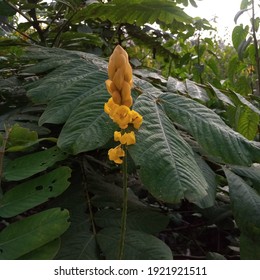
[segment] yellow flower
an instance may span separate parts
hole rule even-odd
[[[131,115],[131,111],[127,106],[123,105],[116,107],[115,111],[113,111],[113,115],[110,115],[113,120],[113,121],[117,123],[121,129],[126,129],[131,121],[132,120]]]
[[[121,147],[121,145],[118,146],[114,148],[111,148],[108,152],[109,159],[112,161],[113,161],[118,164],[122,164],[123,162],[124,161],[120,158],[125,156],[125,152],[124,151]]]
[[[133,110],[131,112],[131,117],[132,121],[131,122],[133,125],[135,129],[139,129],[142,123],[143,119],[143,117],[137,112]]]
[[[111,95],[115,104],[124,105],[130,108],[132,105],[131,88],[133,84],[132,75],[132,69],[128,59],[128,55],[126,51],[122,47],[118,45],[114,50],[109,60],[108,69],[108,75],[109,79],[106,82],[106,86],[108,91]]]
[[[121,132],[115,131],[114,134],[114,140],[116,141],[120,141],[121,144],[126,145],[124,144],[128,145],[132,145],[136,143],[136,140],[134,131],[132,131],[128,133],[126,131],[122,136]]]
[[[108,102],[104,104],[104,111],[112,118],[113,115],[116,110],[116,109],[120,106],[115,103],[114,102],[112,96],[108,101]]]

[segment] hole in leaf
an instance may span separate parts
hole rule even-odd
[[[42,190],[43,188],[43,186],[41,185],[37,186],[34,188],[37,190]]]
[[[48,163],[44,162],[43,162],[39,164],[41,165],[39,166],[42,166]]]
[[[57,179],[54,179],[54,181],[53,179],[51,183],[54,184],[57,182]]]
[[[48,187],[51,193],[53,190],[53,186],[50,186]]]
[[[0,248],[0,254],[4,253],[3,252],[3,249]]]

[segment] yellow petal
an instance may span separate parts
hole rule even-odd
[[[118,124],[121,129],[123,129],[127,128],[129,123],[130,123],[132,119],[131,116],[131,112],[129,108],[129,107],[122,105],[116,108],[113,115],[113,120]]]
[[[139,129],[142,123],[143,119],[143,117],[137,112],[133,110],[131,112],[132,123],[131,121],[132,125],[133,123],[134,128]]]
[[[113,161],[118,164],[122,164],[123,160],[120,158],[125,156],[125,152],[124,151],[121,147],[121,145],[118,146],[114,148],[111,148],[108,152],[109,159],[112,161]]]
[[[122,135],[120,140],[121,144],[132,145],[136,143],[135,133],[132,131],[128,133],[125,133]]]
[[[124,80],[124,69],[121,67],[117,69],[113,78],[113,82],[118,90],[121,91],[122,89],[123,84]]]
[[[121,132],[115,131],[114,134],[114,141],[120,141],[121,137],[122,137]]]
[[[112,80],[116,71],[116,68],[115,63],[112,56],[111,55],[109,60],[108,67],[108,75],[110,80]]]

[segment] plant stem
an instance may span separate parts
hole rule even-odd
[[[124,157],[122,165],[123,179],[123,205],[121,221],[121,225],[120,244],[118,258],[120,260],[122,260],[124,255],[124,249],[126,233],[127,219],[127,202],[128,198],[127,181],[127,149],[126,145],[123,145],[122,147],[125,153],[125,157]]]
[[[260,94],[260,61],[259,52],[258,41],[256,35],[255,17],[255,5],[254,0],[252,0],[252,29],[255,52],[256,68],[257,81],[256,82],[256,95],[259,96]]]

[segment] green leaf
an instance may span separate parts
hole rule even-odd
[[[244,57],[244,54],[247,48],[251,43],[253,38],[251,35],[250,37],[247,37],[249,38],[243,40],[239,45],[237,49],[238,55],[240,60],[241,58],[241,61]]]
[[[0,16],[14,16],[16,13],[17,12],[6,3],[2,1],[0,1]]]
[[[114,0],[105,4],[101,3],[95,3],[84,8],[73,18],[74,22],[88,18],[95,19],[108,20],[115,23],[125,23],[136,24],[140,26],[149,23],[153,23],[157,21],[170,25],[175,21],[181,22],[190,23],[192,18],[185,13],[180,7],[176,6],[176,3],[171,1],[157,0],[133,0],[126,5],[124,0]]]
[[[228,181],[231,203],[235,219],[241,232],[245,234],[249,237],[259,241],[260,243],[260,197],[258,193],[253,189],[241,178],[237,175],[225,168],[224,169],[225,173]]]
[[[5,260],[16,259],[40,247],[57,238],[66,231],[70,224],[68,221],[69,217],[69,214],[67,210],[62,210],[58,208],[53,208],[28,217],[16,222],[11,224],[4,229],[0,233],[0,259]]]
[[[71,174],[71,169],[67,167],[60,167],[46,174],[30,180],[16,186],[4,194],[3,198],[0,201],[0,216],[5,218],[12,217],[30,209],[43,203],[47,201],[51,198],[56,197],[66,190],[70,184],[68,180]]]
[[[242,9],[236,13],[235,18],[234,16],[234,21],[236,25],[237,23],[238,18],[243,14],[243,13],[248,11],[250,9],[246,8],[244,8]],[[243,5],[242,4],[241,2],[241,5],[242,6],[245,6]]]
[[[199,155],[195,154],[195,158],[197,163],[201,170],[204,177],[205,178],[208,185],[207,195],[197,202],[197,205],[201,208],[206,208],[213,207],[215,203],[216,191],[217,186],[216,175],[205,161]]]
[[[242,0],[240,6],[240,10],[241,10],[245,9],[249,7],[250,4],[251,6],[252,1],[250,0]]]
[[[129,151],[134,160],[140,167],[140,174],[142,181],[149,191],[158,199],[168,202],[176,203],[185,197],[192,202],[196,202],[206,195],[206,191],[208,186],[194,158],[193,152],[186,142],[182,139],[170,120],[162,110],[159,101],[156,97],[156,91],[152,86],[149,90],[150,94],[146,92],[141,95],[135,102],[134,109],[144,117],[142,126],[136,135],[137,139],[137,144],[129,147]]]
[[[55,60],[61,59],[60,62],[55,61],[51,64],[53,69],[55,67],[56,69],[51,72],[42,79],[33,84],[29,90],[27,94],[35,103],[48,103],[53,97],[57,98],[58,96],[68,92],[67,94],[70,98],[71,93],[72,94],[80,93],[83,94],[83,90],[86,88],[89,89],[88,84],[92,82],[96,86],[100,84],[100,79],[102,79],[104,83],[108,76],[98,69],[98,68],[95,64],[79,58],[81,58],[80,53],[77,57],[73,56],[73,59],[70,58],[71,53],[67,51],[64,55],[59,55],[57,58],[55,53],[50,59]],[[27,71],[38,72],[44,71],[49,64],[49,59],[31,69],[27,69]],[[90,59],[94,60],[95,57],[91,56],[86,56],[86,59]],[[84,84],[89,77],[89,81],[85,84]],[[97,82],[95,80],[97,76]],[[99,75],[103,76],[100,78]],[[101,74],[97,73],[101,72]]]
[[[11,181],[18,181],[29,177],[47,169],[57,162],[63,160],[67,157],[67,154],[63,152],[55,146],[48,149],[40,152],[36,152],[31,154],[19,157],[13,160],[8,161],[4,168],[3,176],[6,180]]]
[[[33,131],[30,131],[29,129],[22,127],[18,124],[14,124],[16,125],[13,125],[10,131],[7,144],[7,147],[11,146],[24,145],[28,144],[28,142],[35,142],[38,138],[37,132]]]
[[[235,106],[233,102],[230,99],[230,98],[223,93],[218,89],[213,86],[214,85],[209,84],[211,88],[215,94],[218,99],[227,104],[233,106]]]
[[[236,26],[233,30],[232,34],[232,38],[233,46],[234,46],[237,51],[238,49],[239,45],[245,40],[248,34],[248,26],[247,26],[244,28],[242,24],[238,26]]]
[[[61,240],[61,244],[60,249],[58,253],[55,258],[59,260],[94,260],[99,259],[99,251],[97,247],[97,243],[92,228],[92,224],[88,208],[86,208],[86,203],[85,190],[80,177],[75,179],[72,183],[71,187],[66,190],[62,195],[57,198],[55,203],[66,209],[68,209],[70,214],[70,220],[71,224],[68,230],[62,235]]]
[[[166,228],[169,222],[169,218],[161,213],[144,208],[141,208],[129,211],[127,215],[127,229],[130,229],[148,233],[153,234],[159,233],[162,230]],[[121,218],[122,212],[117,210],[109,209],[103,209],[105,210],[98,211],[95,215],[95,221],[96,225],[102,228],[109,227],[116,227],[120,228],[121,224]]]
[[[123,259],[130,260],[172,260],[172,253],[170,249],[167,245],[157,238],[149,234],[142,232],[132,230],[128,230],[126,234],[124,257]],[[106,258],[107,259],[114,260],[118,258],[119,243],[120,237],[120,229],[111,227],[109,228],[105,228],[98,232],[97,236],[97,240],[100,247]]]
[[[249,141],[241,135],[234,131],[224,123],[220,117],[211,110],[195,101],[172,93],[165,93],[159,98],[167,114],[171,119],[184,127],[199,143],[208,154],[216,157],[216,160],[223,161],[227,163],[246,165],[251,165],[253,161],[260,161],[260,150],[254,143]]]
[[[240,237],[240,255],[242,260],[259,260],[260,258],[260,242],[258,239],[257,241],[252,239],[246,235],[242,233]]]
[[[40,125],[47,122],[56,124],[65,123],[58,140],[58,145],[61,149],[69,152],[75,154],[85,151],[89,151],[101,147],[108,142],[113,135],[113,131],[115,130],[115,126],[104,111],[104,104],[110,98],[105,86],[105,81],[107,78],[107,73],[99,69],[93,62],[94,60],[102,67],[107,65],[94,56],[86,55],[86,60],[82,60],[78,53],[78,59],[70,60],[70,56],[66,63],[53,71],[28,91],[29,96],[36,102],[46,102],[48,105],[39,121]],[[66,54],[62,58],[66,60]]]
[[[52,260],[58,252],[58,251],[60,247],[60,238],[58,238],[54,240],[32,251],[20,257],[19,260]]]
[[[253,111],[259,115],[260,115],[260,110],[246,99],[246,98],[241,95],[240,94],[233,91],[230,91],[227,93],[232,100],[233,102],[236,106],[241,105],[243,105],[249,108]]]
[[[242,106],[238,107],[237,108],[237,113],[239,109],[239,112],[237,118],[237,128],[236,130],[248,139],[251,140],[253,140],[257,134],[258,132],[258,127],[260,118],[258,114],[253,111],[248,107]]]
[[[187,94],[186,89],[186,88],[185,84],[181,81],[170,76],[167,82],[167,90],[171,92],[175,93],[179,92],[183,94]]]
[[[38,135],[36,131],[31,131],[30,129],[23,127],[16,123],[10,128],[10,132],[8,136],[8,140],[6,146],[6,151],[9,152],[15,152],[24,150],[38,143],[39,142]]]
[[[250,180],[253,184],[253,188],[255,188],[260,194],[260,166],[258,165],[254,166],[247,167],[241,166],[231,166],[232,171],[239,175],[243,177],[249,178]]]
[[[186,84],[187,92],[189,95],[191,97],[195,99],[201,100],[205,102],[209,100],[209,98],[207,94],[206,90],[199,86],[195,83],[187,79],[186,80]]]
[[[96,92],[87,98],[84,99],[75,109],[70,116],[63,128],[61,132],[57,143],[60,148],[71,153],[76,154],[81,152],[93,150],[97,148],[101,147],[109,141],[113,136],[113,131],[115,130],[115,126],[109,117],[104,111],[104,105],[108,100],[108,94],[103,91],[98,95],[96,94],[100,92]]]

